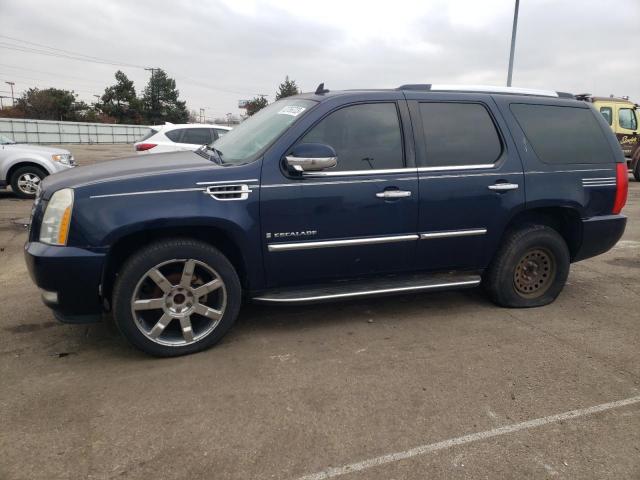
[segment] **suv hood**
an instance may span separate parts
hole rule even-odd
[[[50,155],[57,154],[70,154],[69,150],[47,146],[24,144],[17,143],[15,144],[6,144],[2,145],[2,148],[13,151],[22,151],[30,153],[46,154]]]
[[[205,167],[218,167],[214,163],[193,152],[185,151],[181,151],[141,156],[136,156],[101,162],[94,165],[78,167],[46,177],[42,184],[43,195],[47,198],[53,192],[63,188],[75,188],[105,181],[120,180],[173,172]]]

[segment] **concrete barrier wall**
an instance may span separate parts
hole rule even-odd
[[[80,144],[117,144],[132,143],[138,140],[149,132],[148,126],[134,125],[91,123],[20,119],[0,118],[0,135],[7,137],[17,142],[36,144],[63,144],[67,143]]]

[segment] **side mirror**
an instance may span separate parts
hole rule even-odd
[[[337,155],[334,149],[330,145],[315,143],[305,143],[294,146],[290,154],[285,157],[286,165],[295,172],[319,171],[337,166]]]

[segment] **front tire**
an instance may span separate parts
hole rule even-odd
[[[563,289],[569,272],[570,264],[570,255],[566,243],[560,234],[552,228],[541,225],[529,225],[508,233],[504,243],[497,253],[484,276],[485,287],[491,299],[497,304],[504,307],[523,308],[543,306],[553,302]]]
[[[635,180],[640,182],[640,157],[636,162],[634,167],[633,170],[633,175],[635,179]]]
[[[162,357],[178,356],[197,352],[211,347],[224,336],[236,320],[241,302],[241,286],[235,269],[222,253],[207,243],[190,239],[170,239],[153,244],[137,252],[128,259],[119,273],[113,291],[113,310],[115,323],[122,334],[134,346],[151,355]]]
[[[10,181],[12,189],[15,195],[21,198],[35,198],[39,186],[41,182],[48,174],[42,169],[34,166],[25,166],[19,168],[14,172],[12,174]]]

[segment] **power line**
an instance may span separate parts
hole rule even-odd
[[[0,35],[0,37],[24,44],[38,47],[46,49],[45,51],[31,47],[23,46],[25,45],[16,45],[5,42],[1,42],[7,47],[15,47],[34,50],[34,53],[38,53],[54,55],[62,55],[70,58],[92,62],[119,66],[126,66],[136,68],[145,68],[144,66],[102,58],[81,53],[57,48],[42,44],[4,35]],[[46,50],[51,50],[51,52],[47,52]]]
[[[122,62],[106,59],[99,57],[86,55],[81,53],[57,48],[34,42],[23,40],[18,38],[5,35],[0,35],[1,38],[25,44],[25,45],[18,45],[0,41],[0,48],[18,51],[25,53],[32,53],[40,55],[106,65],[117,66],[122,66],[147,70],[151,70],[150,68],[139,65]],[[260,94],[250,94],[247,92],[240,92],[233,90],[213,87],[203,81],[184,76],[174,77],[182,82],[213,91],[243,96],[267,96]],[[51,73],[39,71],[48,75]],[[34,47],[25,46],[27,45],[33,45]],[[33,79],[37,81],[43,81],[38,79]],[[37,73],[37,70],[30,70]],[[14,68],[23,68],[21,67],[11,67]]]
[[[50,77],[53,76],[64,78],[72,79],[74,80],[78,80],[89,83],[97,83],[92,80],[85,77],[80,77],[72,76],[64,74],[60,74],[49,71],[31,69],[17,66],[0,63],[0,67],[22,70],[29,72],[39,73],[44,74]],[[10,74],[14,76],[19,76],[14,74]]]
[[[69,55],[35,48],[11,44],[4,42],[0,42],[0,48],[18,51],[26,53],[34,53],[46,56],[75,60],[99,64],[117,66],[124,66],[136,68],[145,68],[141,66],[123,63],[109,62],[111,61],[94,60],[86,57]]]
[[[22,79],[24,84],[27,81],[32,81],[50,83],[53,81],[55,81],[50,78],[39,78],[18,74],[13,73],[9,74],[5,72],[6,73],[0,73],[0,76],[4,78],[15,78]],[[82,87],[87,87],[104,88],[106,85],[100,82],[86,82],[84,81],[78,82],[74,80],[61,79],[59,80],[54,80],[58,83],[70,83],[74,85],[78,85]]]
[[[38,43],[24,40],[9,36],[4,35],[0,35],[0,38],[4,38],[26,44],[44,48],[55,51],[76,56],[78,56],[101,61],[117,63],[123,63],[94,56],[92,56],[81,53],[58,48],[52,47],[48,45]],[[135,65],[130,65],[135,67],[144,68],[143,67]]]

